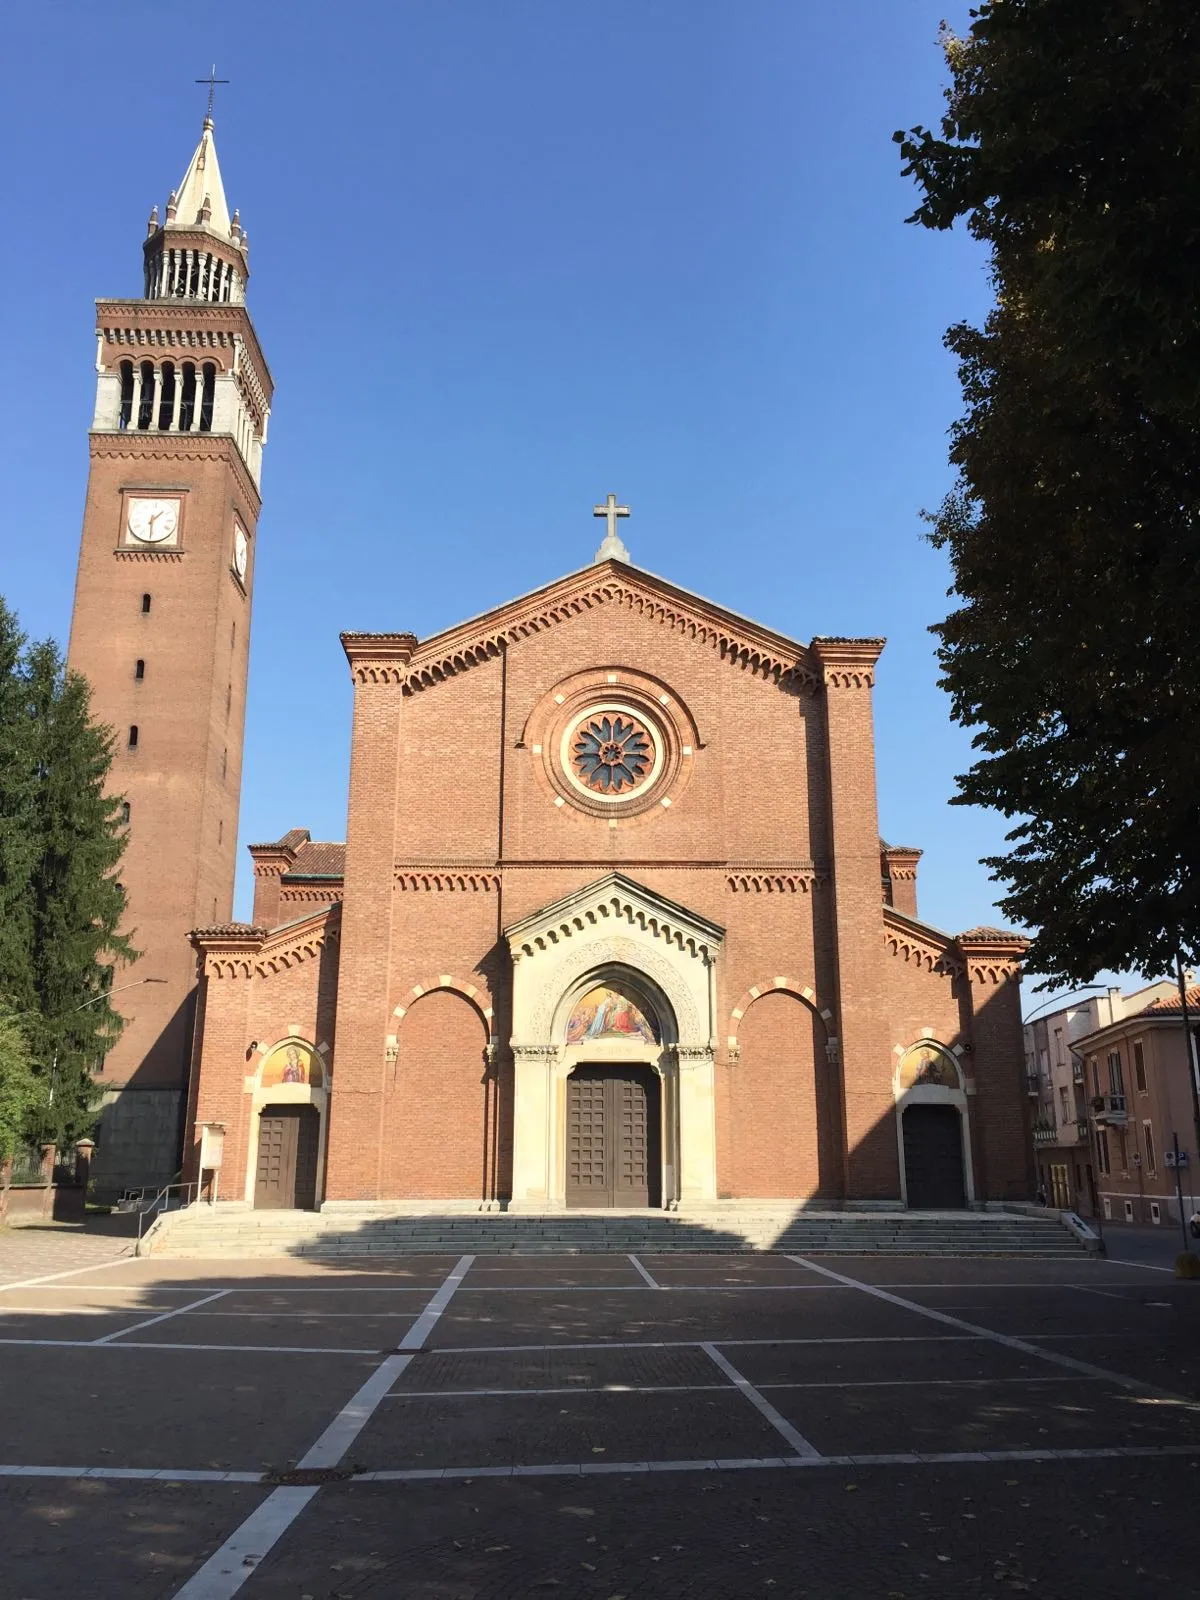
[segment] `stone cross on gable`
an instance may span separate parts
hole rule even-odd
[[[617,519],[630,516],[630,507],[618,505],[615,494],[609,493],[605,504],[593,507],[593,516],[606,518],[607,528],[605,537],[596,553],[594,560],[600,562],[609,559],[617,559],[628,563],[630,559],[629,552],[617,533]]]

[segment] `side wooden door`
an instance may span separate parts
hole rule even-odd
[[[259,1139],[254,1202],[255,1209],[311,1209],[315,1208],[319,1135],[319,1117],[315,1107],[304,1105],[265,1106],[259,1120]]]

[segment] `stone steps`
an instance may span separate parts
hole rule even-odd
[[[366,1207],[360,1214],[342,1207],[336,1214],[264,1212],[202,1205],[159,1218],[142,1241],[142,1252],[175,1256],[356,1255],[630,1252],[666,1253],[768,1251],[788,1253],[1078,1256],[1082,1247],[1054,1215],[1030,1217],[1003,1213],[797,1213],[791,1208],[755,1210],[709,1209],[675,1213],[565,1212],[537,1215],[505,1213],[386,1214]]]

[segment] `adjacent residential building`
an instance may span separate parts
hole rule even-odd
[[[1034,1106],[1034,1143],[1039,1187],[1049,1204],[1114,1221],[1156,1224],[1178,1218],[1174,1167],[1165,1159],[1176,1141],[1189,1156],[1181,1187],[1187,1215],[1193,1208],[1189,1181],[1196,1158],[1192,1108],[1177,986],[1167,978],[1125,996],[1116,988],[1074,1003],[1025,1025],[1027,1089]],[[1200,987],[1189,990],[1189,1007],[1196,1006],[1193,1024],[1200,1022]]]

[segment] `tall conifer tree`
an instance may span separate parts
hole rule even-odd
[[[91,1129],[96,1091],[92,1072],[120,1031],[121,1020],[107,999],[114,964],[135,954],[119,928],[124,914],[124,891],[114,875],[125,846],[120,799],[103,792],[111,760],[111,733],[90,720],[88,684],[77,674],[67,672],[57,647],[50,641],[26,647],[11,612],[0,607],[0,998],[20,1017],[40,1088],[25,1130],[31,1138],[65,1144]]]

